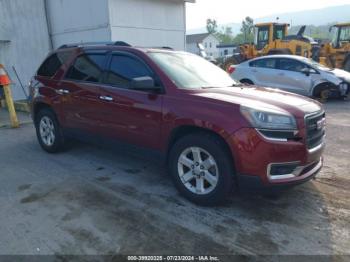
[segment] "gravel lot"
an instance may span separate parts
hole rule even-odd
[[[27,124],[16,130],[0,128],[0,254],[45,254],[49,255],[82,254],[153,254],[157,255],[202,254],[248,254],[348,255],[336,259],[343,262],[350,258],[350,101],[333,101],[326,104],[328,132],[324,169],[315,180],[295,188],[278,197],[268,197],[250,193],[235,194],[225,206],[213,208],[205,208],[193,205],[179,196],[162,166],[154,159],[144,157],[131,152],[120,152],[93,145],[77,143],[68,151],[57,155],[49,155],[42,151],[37,143],[33,126]]]

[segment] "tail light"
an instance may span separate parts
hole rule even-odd
[[[228,70],[229,75],[230,74],[234,73],[236,69],[234,65],[231,65]]]

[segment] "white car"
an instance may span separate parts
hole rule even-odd
[[[331,97],[345,97],[349,94],[350,88],[350,73],[339,69],[331,69],[320,64],[310,59],[304,57],[291,55],[271,55],[253,59],[231,67],[230,70],[231,77],[241,82],[246,84],[263,86],[275,88],[294,93],[300,94],[305,96],[326,98]]]

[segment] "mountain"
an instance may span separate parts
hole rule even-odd
[[[242,23],[231,23],[227,24],[219,25],[218,29],[221,30],[226,27],[231,27],[233,35],[235,35],[239,33],[240,32],[241,24]],[[186,34],[195,34],[206,33],[207,31],[206,27],[201,27],[203,28],[193,29],[187,30]]]
[[[279,22],[285,22],[290,23],[293,25],[313,25],[317,26],[336,23],[337,22],[350,22],[350,4],[348,5],[336,6],[319,9],[309,10],[298,12],[292,12],[272,15],[265,17],[255,19],[255,23],[276,21],[276,18],[279,17]]]
[[[283,13],[279,14],[275,14],[264,17],[254,18],[255,23],[268,22],[276,21],[276,18],[279,17],[279,22],[283,22],[290,23],[294,26],[301,25],[310,25],[319,26],[324,25],[333,24],[337,22],[350,22],[350,4],[348,5],[336,6],[319,9],[308,10],[296,12]],[[228,24],[224,24],[219,26],[219,28],[228,26],[231,27],[234,35],[240,33],[241,23],[230,23]],[[201,28],[189,30],[188,29],[187,34],[193,34],[206,32],[206,28],[205,27]]]

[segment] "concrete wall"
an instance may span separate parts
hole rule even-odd
[[[12,87],[13,96],[16,101],[25,97],[12,68],[14,65],[24,85],[28,86],[28,82],[50,50],[50,45],[44,8],[43,0],[0,0],[0,62],[5,66],[11,77],[14,83]],[[8,41],[1,41],[2,40],[10,40]]]
[[[84,42],[109,41],[111,40],[111,36],[109,24],[108,9],[108,0],[47,0],[48,5],[48,14],[50,22],[50,28],[54,49],[62,45],[62,44]]]
[[[45,13],[45,0],[0,0],[0,62],[6,66],[14,83],[13,88],[14,100],[25,98],[11,67],[15,66],[23,83],[27,86],[29,81],[51,48],[51,41],[54,49],[63,44],[92,41],[113,41],[122,40],[134,45],[145,46],[169,46],[179,50],[185,50],[185,4],[183,0],[71,0],[46,0],[47,6]]]
[[[185,5],[183,0],[174,1],[154,0],[109,0],[109,10],[112,35],[112,40],[115,41],[119,40],[128,42],[133,45],[140,46],[168,46],[178,50],[185,50]]]
[[[169,46],[183,51],[185,47],[184,41],[185,35],[185,5],[183,0],[163,1],[165,0],[60,0],[48,0],[48,12],[50,19],[51,34],[54,46],[56,48],[63,44],[68,43],[94,41],[124,41],[137,46]]]

